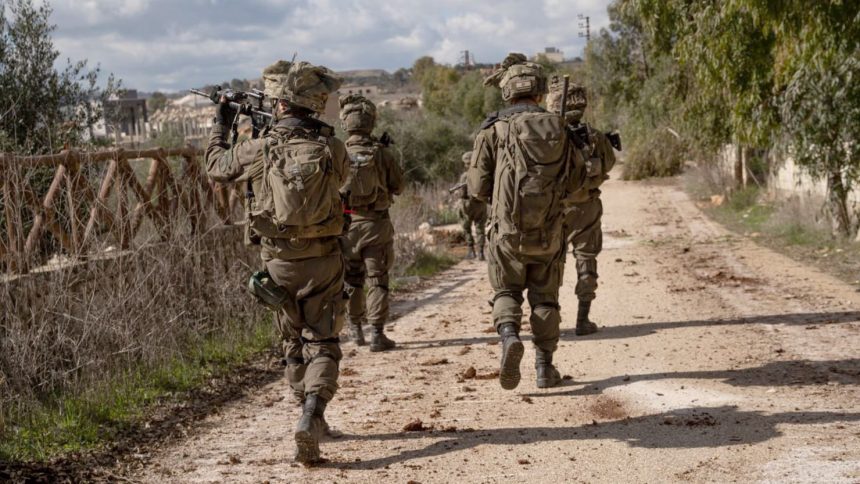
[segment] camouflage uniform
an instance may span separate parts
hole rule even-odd
[[[523,291],[528,290],[528,300],[532,310],[530,320],[536,352],[536,365],[539,387],[552,386],[560,382],[560,376],[552,364],[552,355],[557,347],[561,318],[558,298],[564,253],[563,215],[560,200],[582,187],[585,177],[584,161],[570,142],[560,119],[556,120],[533,102],[546,92],[545,78],[539,66],[526,62],[523,55],[510,55],[496,74],[484,82],[491,83],[498,82],[505,99],[512,103],[511,107],[490,116],[476,136],[468,180],[469,192],[482,201],[491,202],[488,263],[490,282],[495,292],[493,300],[493,320],[503,342],[500,382],[503,388],[511,389],[517,386],[520,377],[518,364],[522,354],[522,345],[518,337],[522,316]],[[520,171],[517,164],[510,161],[510,143],[514,142],[510,127],[520,121],[519,117],[542,115],[542,126],[551,131],[540,133],[538,138],[554,140],[553,148],[562,152],[553,158],[560,171],[544,177],[539,176],[519,181]],[[505,93],[520,86],[528,87],[530,82],[532,91],[525,100]],[[522,195],[527,189],[534,201],[517,201]],[[525,231],[519,227],[542,222],[541,226]],[[512,209],[519,203],[519,212]],[[525,186],[534,183],[542,186]],[[560,192],[557,183],[563,184]]]
[[[364,345],[362,326],[367,321],[372,327],[371,351],[379,351],[392,348],[394,344],[384,336],[384,327],[389,317],[389,273],[394,263],[394,230],[388,211],[394,196],[400,194],[403,188],[403,173],[390,149],[370,134],[375,118],[375,106],[361,96],[352,95],[341,98],[342,118],[346,118],[350,109],[363,109],[367,114],[360,120],[356,121],[357,127],[350,124],[354,119],[344,120],[344,128],[351,134],[345,143],[352,165],[351,174],[360,169],[356,165],[362,154],[372,153],[375,160],[372,166],[375,176],[371,177],[378,186],[371,200],[352,197],[350,193],[352,178],[341,189],[345,198],[350,199],[351,221],[344,245],[347,268],[345,280],[349,297],[348,314],[351,338],[358,344]],[[364,288],[366,282],[368,287],[366,298]]]
[[[304,392],[305,410],[296,432],[297,459],[306,463],[319,459],[318,435],[324,425],[323,414],[326,404],[334,395],[338,387],[339,362],[342,357],[338,337],[342,327],[344,263],[338,238],[342,231],[343,216],[338,209],[326,221],[312,227],[287,227],[280,230],[289,235],[268,237],[257,233],[249,234],[260,243],[262,260],[271,278],[288,297],[275,319],[284,341],[288,377],[294,391]],[[267,97],[289,101],[292,110],[277,116],[272,128],[262,138],[246,140],[231,147],[226,140],[229,127],[217,121],[213,127],[205,157],[208,175],[214,180],[220,182],[244,181],[258,197],[263,188],[264,164],[273,143],[280,139],[312,139],[325,144],[330,159],[328,175],[335,203],[339,208],[337,189],[345,180],[348,169],[347,153],[343,142],[333,136],[333,128],[307,115],[324,105],[326,93],[337,89],[341,82],[327,70],[304,63],[290,64],[283,61],[263,71]],[[249,200],[251,210],[260,202]],[[250,218],[249,226],[254,226],[254,219]]]
[[[570,85],[568,90],[566,118],[572,128],[584,128],[588,138],[582,140],[588,143],[582,149],[588,171],[587,185],[566,200],[565,226],[566,240],[572,247],[576,262],[577,282],[575,290],[579,303],[576,331],[576,335],[587,335],[597,331],[597,325],[589,320],[588,315],[598,284],[597,257],[602,249],[602,237],[601,222],[603,210],[599,186],[609,178],[608,173],[615,165],[615,156],[611,145],[606,135],[581,122],[582,115],[587,105],[586,91],[582,86]],[[547,105],[551,109],[559,113],[563,88],[562,80],[556,77],[551,83]]]
[[[459,180],[459,184],[464,186],[459,190],[460,200],[458,212],[461,220],[464,236],[469,248],[467,258],[475,258],[475,246],[477,245],[480,260],[485,260],[485,254],[484,250],[485,242],[485,234],[487,219],[487,204],[469,196],[468,186],[467,188],[468,173],[464,171]],[[471,151],[463,154],[463,160],[467,168],[471,160]],[[472,232],[473,225],[477,237],[477,241]]]

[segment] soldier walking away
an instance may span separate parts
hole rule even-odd
[[[460,198],[458,210],[462,225],[465,240],[468,244],[468,248],[467,259],[474,259],[476,255],[475,247],[477,242],[479,260],[485,261],[485,234],[487,218],[487,203],[469,196],[467,181],[468,172],[466,171],[461,176],[457,186]],[[472,151],[468,151],[463,154],[462,159],[467,171],[471,160]],[[473,226],[477,237],[473,236],[472,231]]]
[[[261,246],[261,257],[266,269],[253,275],[247,287],[258,300],[278,312],[276,321],[286,343],[290,384],[294,391],[303,392],[303,412],[294,434],[299,462],[309,464],[320,460],[319,438],[325,429],[324,410],[338,388],[339,361],[342,357],[338,336],[342,326],[344,264],[338,237],[344,231],[339,192],[349,170],[345,145],[334,136],[334,129],[315,118],[324,109],[328,96],[340,86],[341,80],[326,68],[304,62],[292,63],[282,61],[264,70],[265,96],[272,101],[273,124],[264,136],[231,146],[226,139],[237,114],[225,98],[221,97],[205,158],[208,175],[217,182],[251,181],[254,193],[249,193],[248,214],[249,226]]]
[[[603,212],[600,185],[609,178],[608,173],[614,166],[616,160],[609,137],[613,137],[616,144],[620,149],[620,137],[615,133],[605,134],[582,122],[583,113],[587,106],[586,89],[579,85],[569,85],[566,99],[565,117],[570,129],[579,136],[588,172],[586,186],[569,197],[565,202],[565,226],[566,240],[572,247],[576,263],[577,281],[575,292],[579,301],[575,334],[581,336],[598,332],[598,325],[589,319],[589,314],[598,284],[597,257],[602,249],[602,237],[601,220]],[[547,99],[547,107],[554,112],[560,112],[564,88],[563,80],[555,75],[550,84]]]
[[[388,211],[394,196],[400,194],[403,188],[403,173],[389,147],[391,141],[385,133],[379,140],[372,135],[376,119],[376,106],[362,95],[350,94],[339,99],[342,126],[349,136],[345,143],[349,159],[349,172],[347,180],[341,189],[341,194],[351,212],[351,222],[345,238],[344,250],[346,262],[346,290],[349,296],[348,311],[348,324],[350,339],[358,345],[364,345],[363,323],[368,322],[371,327],[370,351],[377,352],[394,348],[396,344],[383,333],[389,316],[389,273],[394,263],[394,230]],[[367,297],[363,289],[367,282]]]
[[[553,354],[557,348],[561,318],[558,296],[565,250],[562,200],[583,186],[586,174],[584,161],[568,136],[562,116],[548,112],[539,105],[547,91],[547,79],[540,65],[528,62],[523,54],[509,54],[497,71],[485,80],[485,84],[499,86],[509,107],[488,116],[476,138],[468,176],[469,194],[491,204],[488,255],[489,279],[494,291],[493,316],[495,327],[502,340],[500,383],[503,389],[515,389],[521,377],[519,366],[524,350],[519,334],[522,317],[523,292],[527,290],[531,312],[530,321],[536,353],[537,387],[544,388],[555,386],[561,381],[560,374],[553,364]]]

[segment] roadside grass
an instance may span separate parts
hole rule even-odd
[[[229,332],[207,337],[191,348],[185,357],[171,360],[154,367],[140,368],[88,389],[85,393],[68,393],[43,396],[38,407],[18,411],[10,410],[2,412],[1,422],[5,422],[5,427],[0,427],[0,461],[47,461],[57,456],[95,449],[115,439],[125,431],[142,423],[151,407],[160,401],[171,400],[181,401],[190,391],[203,387],[211,379],[228,373],[246,364],[255,356],[273,347],[275,343],[274,330],[270,318],[265,318],[249,328],[236,324],[231,327]]]
[[[450,268],[459,261],[449,254],[440,250],[434,251],[423,251],[417,256],[415,260],[405,271],[406,275],[411,276],[428,277]]]
[[[802,262],[810,264],[851,284],[860,285],[860,244],[833,236],[820,214],[820,210],[796,200],[779,202],[768,200],[757,186],[736,191],[725,199],[724,204],[717,206],[711,204],[707,194],[716,192],[703,188],[704,184],[700,182],[687,183],[688,192],[698,200],[706,213],[718,222],[735,232],[749,237],[761,244]]]

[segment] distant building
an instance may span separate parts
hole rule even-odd
[[[126,90],[119,96],[113,96],[104,102],[105,114],[107,121],[107,134],[111,136],[115,136],[117,130],[121,136],[136,137],[144,137],[147,131],[148,113],[145,99],[139,98],[137,90]]]
[[[344,85],[338,90],[337,95],[340,96],[351,94],[360,94],[368,98],[374,98],[379,95],[380,91],[379,87],[375,85],[358,85],[353,84],[349,85]]]
[[[562,51],[555,47],[546,47],[543,52],[537,53],[533,58],[533,60],[537,60],[540,57],[545,57],[549,62],[559,63],[564,62],[564,55]]]

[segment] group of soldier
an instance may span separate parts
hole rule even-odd
[[[366,344],[362,326],[371,327],[369,350],[375,352],[393,349],[396,344],[383,333],[389,311],[389,274],[394,258],[394,230],[387,210],[404,185],[402,170],[388,147],[388,138],[374,136],[376,105],[358,94],[339,98],[341,126],[348,136],[345,142],[336,137],[334,128],[319,120],[329,96],[338,89],[342,81],[327,68],[303,62],[280,61],[264,70],[265,97],[270,101],[273,122],[260,137],[230,144],[227,137],[237,118],[236,106],[221,97],[205,158],[208,174],[215,181],[244,183],[248,189],[246,239],[259,245],[264,269],[252,275],[247,289],[263,304],[274,310],[276,324],[282,336],[287,379],[303,409],[294,434],[297,460],[307,464],[320,460],[319,439],[328,429],[323,413],[336,392],[341,353],[339,336],[347,320],[349,338],[358,345]],[[467,167],[461,207],[472,258],[487,259],[493,292],[493,320],[502,343],[499,381],[505,390],[518,386],[524,347],[519,337],[525,291],[531,308],[530,320],[536,352],[537,387],[546,388],[557,385],[562,378],[552,362],[560,334],[559,293],[568,243],[572,244],[577,263],[579,307],[576,334],[588,334],[598,329],[587,317],[597,281],[596,258],[601,246],[599,187],[615,160],[605,136],[580,123],[585,105],[585,91],[576,85],[565,94],[560,79],[549,80],[540,65],[529,62],[520,54],[510,54],[484,84],[500,88],[508,107],[489,116],[476,135],[473,151],[463,156]],[[467,223],[476,227],[477,241],[472,238]],[[548,92],[547,109],[540,106]]]

